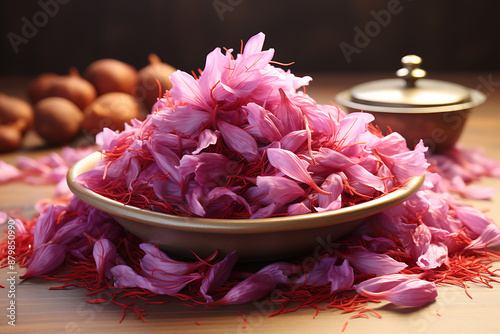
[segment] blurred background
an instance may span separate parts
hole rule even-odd
[[[152,0],[133,1],[79,0],[34,0],[30,1],[0,1],[0,75],[36,75],[47,71],[63,74],[73,65],[81,71],[94,60],[107,57],[119,59],[140,68],[146,65],[148,53],[157,53],[163,61],[188,72],[204,67],[205,55],[217,46],[240,50],[240,43],[262,30],[267,37],[264,49],[273,48],[277,51],[274,60],[286,63],[295,62],[291,69],[296,74],[327,72],[394,71],[399,67],[399,60],[404,54],[415,53],[424,59],[423,68],[429,71],[500,71],[500,46],[498,34],[500,30],[500,2],[480,0],[472,1],[443,0],[439,1],[383,0],[359,1],[333,1],[315,0],[301,1],[279,0]]]

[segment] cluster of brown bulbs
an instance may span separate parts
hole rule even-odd
[[[7,152],[16,150],[21,146],[24,134],[31,128],[47,143],[53,145],[67,144],[82,132],[93,137],[105,127],[115,130],[124,130],[124,124],[135,118],[142,119],[150,110],[162,92],[172,87],[168,77],[176,70],[172,66],[161,61],[158,56],[150,54],[148,65],[139,70],[120,60],[108,58],[96,60],[89,65],[81,76],[76,68],[71,68],[68,75],[59,75],[52,73],[44,73],[35,78],[28,86],[27,93],[31,103],[17,97],[0,94],[0,152]]]

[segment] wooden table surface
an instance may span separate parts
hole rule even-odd
[[[0,289],[0,333],[137,333],[141,332],[184,333],[341,333],[345,322],[349,321],[344,333],[500,333],[500,283],[492,289],[472,284],[470,289],[471,299],[459,287],[439,287],[436,301],[424,307],[413,309],[398,308],[386,303],[369,306],[382,315],[382,319],[372,316],[368,319],[349,319],[350,315],[331,310],[323,311],[313,319],[314,310],[301,310],[293,313],[271,317],[267,317],[277,306],[259,302],[242,305],[207,309],[187,307],[180,302],[173,302],[162,305],[151,305],[147,309],[147,322],[137,320],[132,312],[127,312],[124,321],[119,323],[122,310],[109,302],[101,304],[90,304],[85,301],[85,291],[81,289],[47,290],[59,284],[41,279],[18,280],[24,269],[18,269],[16,276],[15,295],[16,309],[16,327],[8,326],[7,289]],[[431,77],[463,84],[480,90],[488,96],[487,102],[474,111],[460,140],[464,147],[483,147],[488,156],[500,160],[500,73],[435,74]],[[330,103],[337,93],[356,84],[370,80],[392,77],[390,73],[376,74],[323,74],[313,75],[313,82],[306,92],[321,103]],[[54,186],[32,186],[16,182],[0,186],[0,210],[21,209],[26,217],[34,215],[33,204],[39,199],[52,197]],[[25,148],[19,152],[0,155],[1,160],[13,163],[18,155],[37,157],[61,148],[43,148],[35,134],[30,134]],[[24,91],[27,80],[23,78],[0,78],[0,91],[25,98]],[[500,223],[500,191],[492,201],[473,201],[474,206],[484,210],[496,223]],[[487,178],[480,183],[500,189],[500,180]],[[0,284],[7,286],[8,271],[5,267],[0,272]],[[246,329],[243,320],[241,313],[246,315]],[[500,263],[495,263],[493,268],[500,269]]]

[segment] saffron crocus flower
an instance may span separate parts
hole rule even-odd
[[[362,282],[355,286],[357,292],[366,297],[374,299],[382,299],[387,300],[396,305],[410,307],[416,307],[421,306],[433,301],[437,296],[437,290],[436,285],[432,282],[425,281],[420,279],[414,275],[409,275],[395,274],[376,277]]]

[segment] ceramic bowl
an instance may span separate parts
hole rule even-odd
[[[149,242],[155,243],[169,254],[187,257],[193,257],[192,251],[202,258],[217,250],[224,255],[236,250],[240,259],[249,261],[272,260],[307,254],[326,247],[330,243],[343,237],[360,225],[364,219],[401,203],[417,191],[423,183],[424,176],[411,178],[404,186],[376,199],[361,204],[332,211],[301,215],[256,219],[217,219],[176,216],[141,209],[123,204],[95,193],[75,181],[76,176],[92,169],[101,158],[101,153],[95,152],[75,164],[69,171],[67,177],[68,185],[74,194],[88,204],[111,215],[128,231]]]

